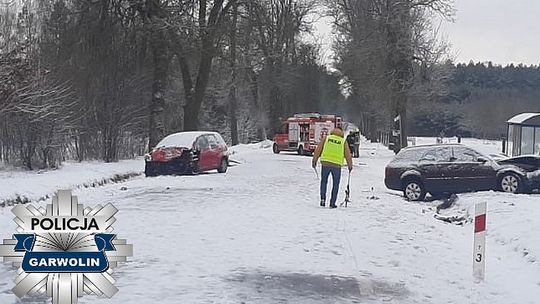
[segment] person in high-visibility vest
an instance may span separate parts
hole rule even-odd
[[[341,176],[341,169],[345,161],[345,159],[350,173],[352,171],[353,167],[351,152],[345,140],[343,131],[339,126],[338,128],[333,129],[330,135],[326,136],[318,145],[314,153],[312,161],[312,167],[315,168],[320,157],[322,168],[320,190],[320,206],[325,207],[328,180],[330,173],[332,176],[332,183],[333,181],[332,191],[329,208],[337,208],[336,203]]]

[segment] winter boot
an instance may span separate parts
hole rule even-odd
[[[332,208],[330,209],[337,208],[337,205],[334,203],[330,203],[330,206],[328,207]]]
[[[325,207],[325,200],[322,200],[321,198],[320,205],[321,207]]]

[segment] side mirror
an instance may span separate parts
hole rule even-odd
[[[489,160],[483,157],[479,157],[478,156],[477,161],[481,163],[485,163]]]

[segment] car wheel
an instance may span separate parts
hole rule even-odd
[[[409,179],[405,181],[403,189],[404,195],[407,200],[412,201],[421,201],[425,199],[426,193],[425,189],[422,183],[422,182],[417,179]]]
[[[228,167],[228,163],[227,159],[224,158],[221,160],[220,167],[217,169],[219,173],[224,173],[226,172]]]
[[[522,182],[520,178],[520,177],[513,173],[507,173],[502,175],[499,181],[499,187],[501,191],[509,193],[519,193],[522,189]]]
[[[304,149],[302,145],[300,145],[298,149],[298,155],[303,155],[305,154]]]
[[[279,146],[275,143],[273,145],[273,153],[275,154],[279,154],[280,152]]]
[[[189,175],[197,175],[199,173],[198,162],[196,161],[192,161],[189,166],[186,172]]]

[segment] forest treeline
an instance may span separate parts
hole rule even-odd
[[[506,121],[516,114],[527,112],[540,112],[540,65],[495,65],[490,62],[482,63],[454,64],[447,62],[444,69],[448,71],[449,76],[445,82],[444,94],[430,102],[419,103],[424,106],[411,110],[410,132],[415,135],[424,136],[437,136],[442,134],[446,136],[472,136],[480,138],[501,139],[506,136]]]
[[[212,130],[221,132],[229,144],[246,143],[271,137],[283,118],[298,112],[336,113],[357,124],[368,138],[376,140],[381,132],[390,132],[395,117],[402,117],[404,128],[400,135],[402,145],[406,145],[408,133],[415,135],[435,135],[441,132],[492,137],[500,133],[493,111],[501,115],[527,108],[537,97],[537,89],[517,86],[539,81],[532,67],[501,67],[489,65],[454,65],[448,60],[448,45],[442,42],[432,21],[435,17],[452,19],[452,0],[13,0],[0,4],[0,161],[29,168],[57,167],[65,159],[80,160],[97,159],[109,162],[141,155],[167,134],[185,130]],[[314,21],[323,16],[329,17],[333,26],[334,38],[332,63],[321,62],[321,43],[307,37],[315,35]]]

